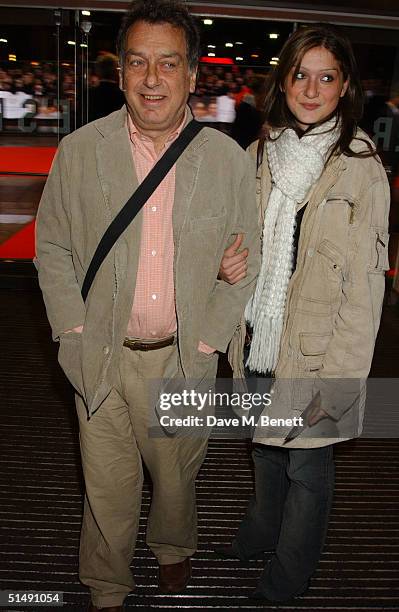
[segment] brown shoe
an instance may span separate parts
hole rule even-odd
[[[108,612],[123,612],[124,608],[123,605],[119,606],[106,607],[98,608],[93,605],[94,604],[90,602],[88,609],[88,612],[99,612],[103,611]]]
[[[179,593],[184,590],[191,577],[191,561],[188,556],[184,561],[175,564],[159,565],[159,586],[161,591],[165,593]]]

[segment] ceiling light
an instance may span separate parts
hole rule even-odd
[[[8,43],[8,40],[4,38],[0,38],[0,42],[3,43]]]
[[[273,61],[277,61],[278,63],[279,59],[278,57],[273,57],[271,58]]]
[[[210,44],[209,43],[208,48],[215,49],[216,47],[216,45]]]
[[[259,55],[257,54],[251,54],[251,58],[259,58]]]
[[[243,61],[244,58],[240,56],[238,56],[234,59],[236,59],[236,61]]]
[[[239,41],[236,41],[235,44],[238,45],[243,45],[243,42]]]
[[[208,56],[211,57],[215,57],[215,53],[210,52],[209,54],[208,52]]]
[[[269,33],[269,38],[272,39],[278,39],[279,35],[278,33]]]
[[[16,60],[16,55],[11,54],[8,56],[8,60],[11,61],[15,62]]]
[[[269,64],[272,65],[278,65],[278,62],[274,60],[270,60]]]
[[[85,16],[90,16],[91,14],[91,12],[87,10],[82,10],[81,14]]]
[[[225,43],[225,47],[233,47],[233,43],[227,42],[229,43]]]
[[[67,44],[73,46],[75,46],[76,42],[75,44],[75,41],[73,41],[69,40],[68,42],[67,40]]]
[[[204,25],[211,25],[213,24],[213,20],[211,19],[204,19],[203,21]]]
[[[81,43],[80,46],[82,48],[88,48],[88,45],[85,43]]]

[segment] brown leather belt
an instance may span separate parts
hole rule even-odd
[[[175,334],[168,337],[160,340],[149,341],[145,341],[128,338],[125,338],[123,345],[124,346],[132,350],[148,351],[160,349],[175,344]]]

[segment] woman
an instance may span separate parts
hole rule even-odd
[[[257,189],[262,233],[262,265],[254,295],[247,307],[246,318],[253,330],[247,368],[262,374],[273,372],[276,378],[270,416],[285,416],[287,426],[280,428],[257,428],[254,439],[255,494],[231,547],[218,551],[223,555],[247,560],[266,551],[275,551],[260,579],[255,597],[281,602],[304,592],[320,558],[326,533],[334,485],[333,443],[358,435],[361,425],[364,398],[359,381],[368,377],[380,318],[384,289],[384,272],[387,268],[389,189],[384,170],[371,141],[356,127],[362,112],[362,92],[350,42],[334,26],[320,24],[300,29],[291,36],[281,51],[279,64],[269,81],[264,103],[266,122],[264,142],[251,144],[250,153],[258,160]],[[221,265],[220,277],[232,284],[245,277],[245,252],[234,255],[227,251]],[[245,332],[243,327],[230,344],[230,360],[236,373],[242,358]],[[305,425],[287,440],[289,417],[300,416],[307,406]]]

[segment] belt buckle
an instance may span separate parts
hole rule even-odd
[[[136,346],[141,343],[137,340],[133,340],[129,338],[125,338],[124,343],[125,346],[131,350],[136,350]]]

